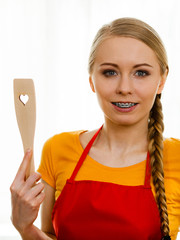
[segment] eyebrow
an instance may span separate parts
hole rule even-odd
[[[139,63],[141,64],[137,64],[132,67],[135,68],[143,66],[147,66],[153,68],[153,66],[146,63]],[[103,63],[99,65],[101,66],[108,65],[113,66],[117,68],[118,68],[118,65],[113,63]]]

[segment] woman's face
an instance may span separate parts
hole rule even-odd
[[[161,93],[164,85],[167,74],[161,75],[160,72],[160,67],[156,56],[152,49],[142,42],[138,40],[128,37],[113,37],[106,40],[98,47],[92,72],[89,79],[92,90],[96,92],[99,103],[104,113],[105,118],[117,124],[126,125],[134,124],[141,121],[148,121],[149,113],[153,105],[156,95],[157,94]]]

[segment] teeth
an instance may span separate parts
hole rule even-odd
[[[128,108],[133,106],[137,104],[133,103],[122,103],[117,102],[113,103],[113,104],[121,108]]]

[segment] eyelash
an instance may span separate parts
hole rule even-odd
[[[137,73],[140,73],[143,74],[143,75],[139,75],[138,77],[146,77],[146,76],[149,76],[151,74],[147,71],[146,70],[138,70],[136,71],[135,76]],[[145,75],[144,75],[145,74]]]
[[[105,77],[111,77],[119,75],[118,74],[115,70],[109,69],[103,71],[103,75],[107,76]],[[137,76],[141,78],[151,75],[150,74],[148,71],[144,70],[138,70],[135,72],[135,76]],[[141,73],[141,75],[137,75],[137,73]],[[111,74],[112,73],[114,74]]]
[[[116,72],[117,71],[115,71],[111,69],[108,69],[103,71],[103,75],[107,76],[105,77],[110,77],[118,75]],[[115,73],[116,74],[109,74],[111,73]]]

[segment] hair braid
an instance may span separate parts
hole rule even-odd
[[[167,208],[165,191],[164,182],[163,159],[163,133],[162,135],[164,128],[163,119],[162,106],[160,98],[161,98],[161,94],[157,95],[153,106],[150,112],[150,119],[148,128],[149,146],[149,150],[151,161],[150,159],[151,170],[151,174],[153,179],[153,183],[155,188],[157,205],[158,205],[161,222],[161,229],[164,236],[169,236],[170,229],[169,228],[169,224]],[[165,239],[167,238],[162,238]]]

